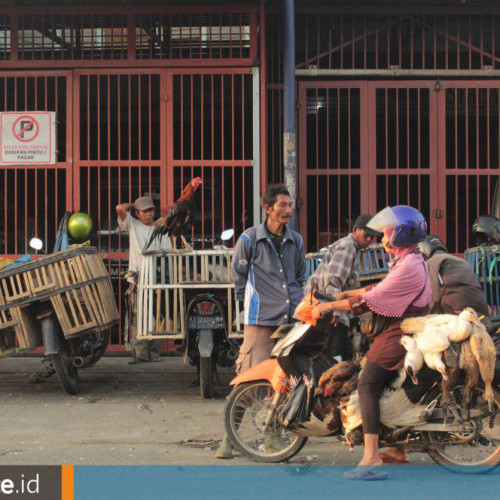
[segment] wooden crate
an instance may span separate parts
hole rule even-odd
[[[101,330],[110,326],[119,320],[118,313],[110,279],[99,253],[94,247],[78,247],[29,262],[0,273],[0,324],[2,320],[1,314],[11,306],[22,306],[39,300],[50,299],[65,336],[70,337],[94,330]],[[10,321],[6,313],[5,322]]]
[[[33,349],[42,345],[41,336],[32,313],[28,311],[28,307],[21,307],[15,306],[0,311],[0,357],[11,355],[16,353]]]

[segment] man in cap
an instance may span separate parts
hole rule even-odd
[[[129,320],[133,358],[128,364],[135,364],[147,362],[156,362],[161,361],[160,353],[162,341],[136,340],[137,333],[136,312],[136,288],[138,273],[141,267],[142,255],[142,250],[147,242],[154,227],[155,217],[155,207],[151,197],[141,197],[136,199],[134,203],[124,203],[116,206],[119,226],[122,231],[129,231],[129,268],[126,277],[130,285],[126,293],[129,301]],[[171,248],[171,243],[168,236],[162,236],[151,244],[149,250],[165,250]],[[131,214],[132,210],[135,216]]]
[[[313,281],[317,282],[319,292],[324,294],[335,295],[338,300],[342,298],[339,294],[356,288],[359,275],[359,262],[360,250],[376,242],[379,233],[367,227],[368,222],[373,218],[370,214],[361,214],[356,218],[350,234],[338,240],[328,247],[328,251],[315,271],[309,279],[305,289],[306,296],[311,290]],[[347,339],[350,326],[350,313],[339,311],[337,315],[338,323],[330,329],[326,348],[326,352],[333,357],[339,356],[345,360],[348,356],[348,344]]]

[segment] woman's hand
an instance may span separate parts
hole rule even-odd
[[[338,300],[342,300],[346,298],[346,292],[340,292],[338,293],[333,295],[333,298],[338,301]]]
[[[313,319],[317,320],[322,318],[334,310],[332,306],[332,303],[322,303],[324,304],[320,304],[313,309],[312,314]]]

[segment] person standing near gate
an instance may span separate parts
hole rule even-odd
[[[287,189],[282,186],[276,186],[267,189],[262,198],[263,207],[266,213],[266,221],[245,231],[239,238],[236,244],[232,260],[232,274],[235,285],[235,299],[244,303],[243,310],[244,335],[236,365],[237,372],[240,373],[264,361],[270,357],[274,342],[271,336],[278,326],[291,323],[294,310],[303,297],[302,287],[305,281],[305,255],[303,239],[301,235],[287,227],[293,211],[293,202]],[[216,453],[216,458],[232,458],[232,447],[226,435]],[[265,444],[272,448],[272,440]]]
[[[126,293],[129,305],[129,328],[131,339],[133,358],[128,364],[136,364],[148,362],[161,362],[161,340],[152,341],[148,340],[137,340],[137,311],[136,288],[138,280],[138,275],[143,258],[142,251],[153,230],[155,221],[155,207],[151,197],[140,197],[133,203],[126,203],[115,206],[118,216],[118,223],[121,231],[127,231],[129,235],[129,267],[126,276],[129,286]],[[162,236],[151,244],[149,250],[163,251],[171,248],[171,243],[168,236]]]
[[[371,244],[375,243],[380,234],[367,226],[372,218],[371,214],[361,214],[356,218],[350,234],[338,240],[328,247],[328,251],[315,271],[309,279],[305,289],[306,296],[311,290],[313,280],[316,282],[320,293],[334,296],[339,300],[344,298],[343,293],[357,288],[359,273],[360,250],[366,248]],[[337,315],[338,323],[330,327],[325,351],[332,357],[340,356],[344,360],[348,359],[348,337],[351,314],[340,310]]]

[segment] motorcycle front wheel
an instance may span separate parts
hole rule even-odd
[[[500,465],[500,400],[496,394],[493,413],[489,411],[487,402],[484,398],[484,389],[475,386],[471,393],[471,402],[470,409],[480,413],[479,416],[473,417],[468,421],[464,419],[464,423],[469,427],[463,432],[425,432],[424,436],[428,441],[430,445],[427,452],[434,461],[454,472],[471,474],[484,473]],[[463,405],[465,390],[465,386],[456,386],[452,392],[452,396],[455,400],[459,411],[462,416],[468,415]],[[438,406],[442,396],[438,396]],[[450,414],[447,419],[453,419]]]
[[[71,356],[69,354],[69,347],[67,341],[60,334],[59,341],[59,352],[56,354],[50,354],[51,362],[61,384],[69,395],[76,395],[80,390],[78,369],[73,365]]]
[[[269,412],[273,411],[271,407],[275,392],[271,384],[265,380],[238,385],[232,392],[228,398],[225,411],[225,425],[226,431],[235,448],[244,455],[257,462],[266,463],[278,463],[289,459],[296,455],[307,442],[307,437],[295,435],[281,425],[277,418],[277,413],[275,410],[268,429],[264,431],[265,425]],[[280,404],[284,403],[286,395],[283,395]]]

